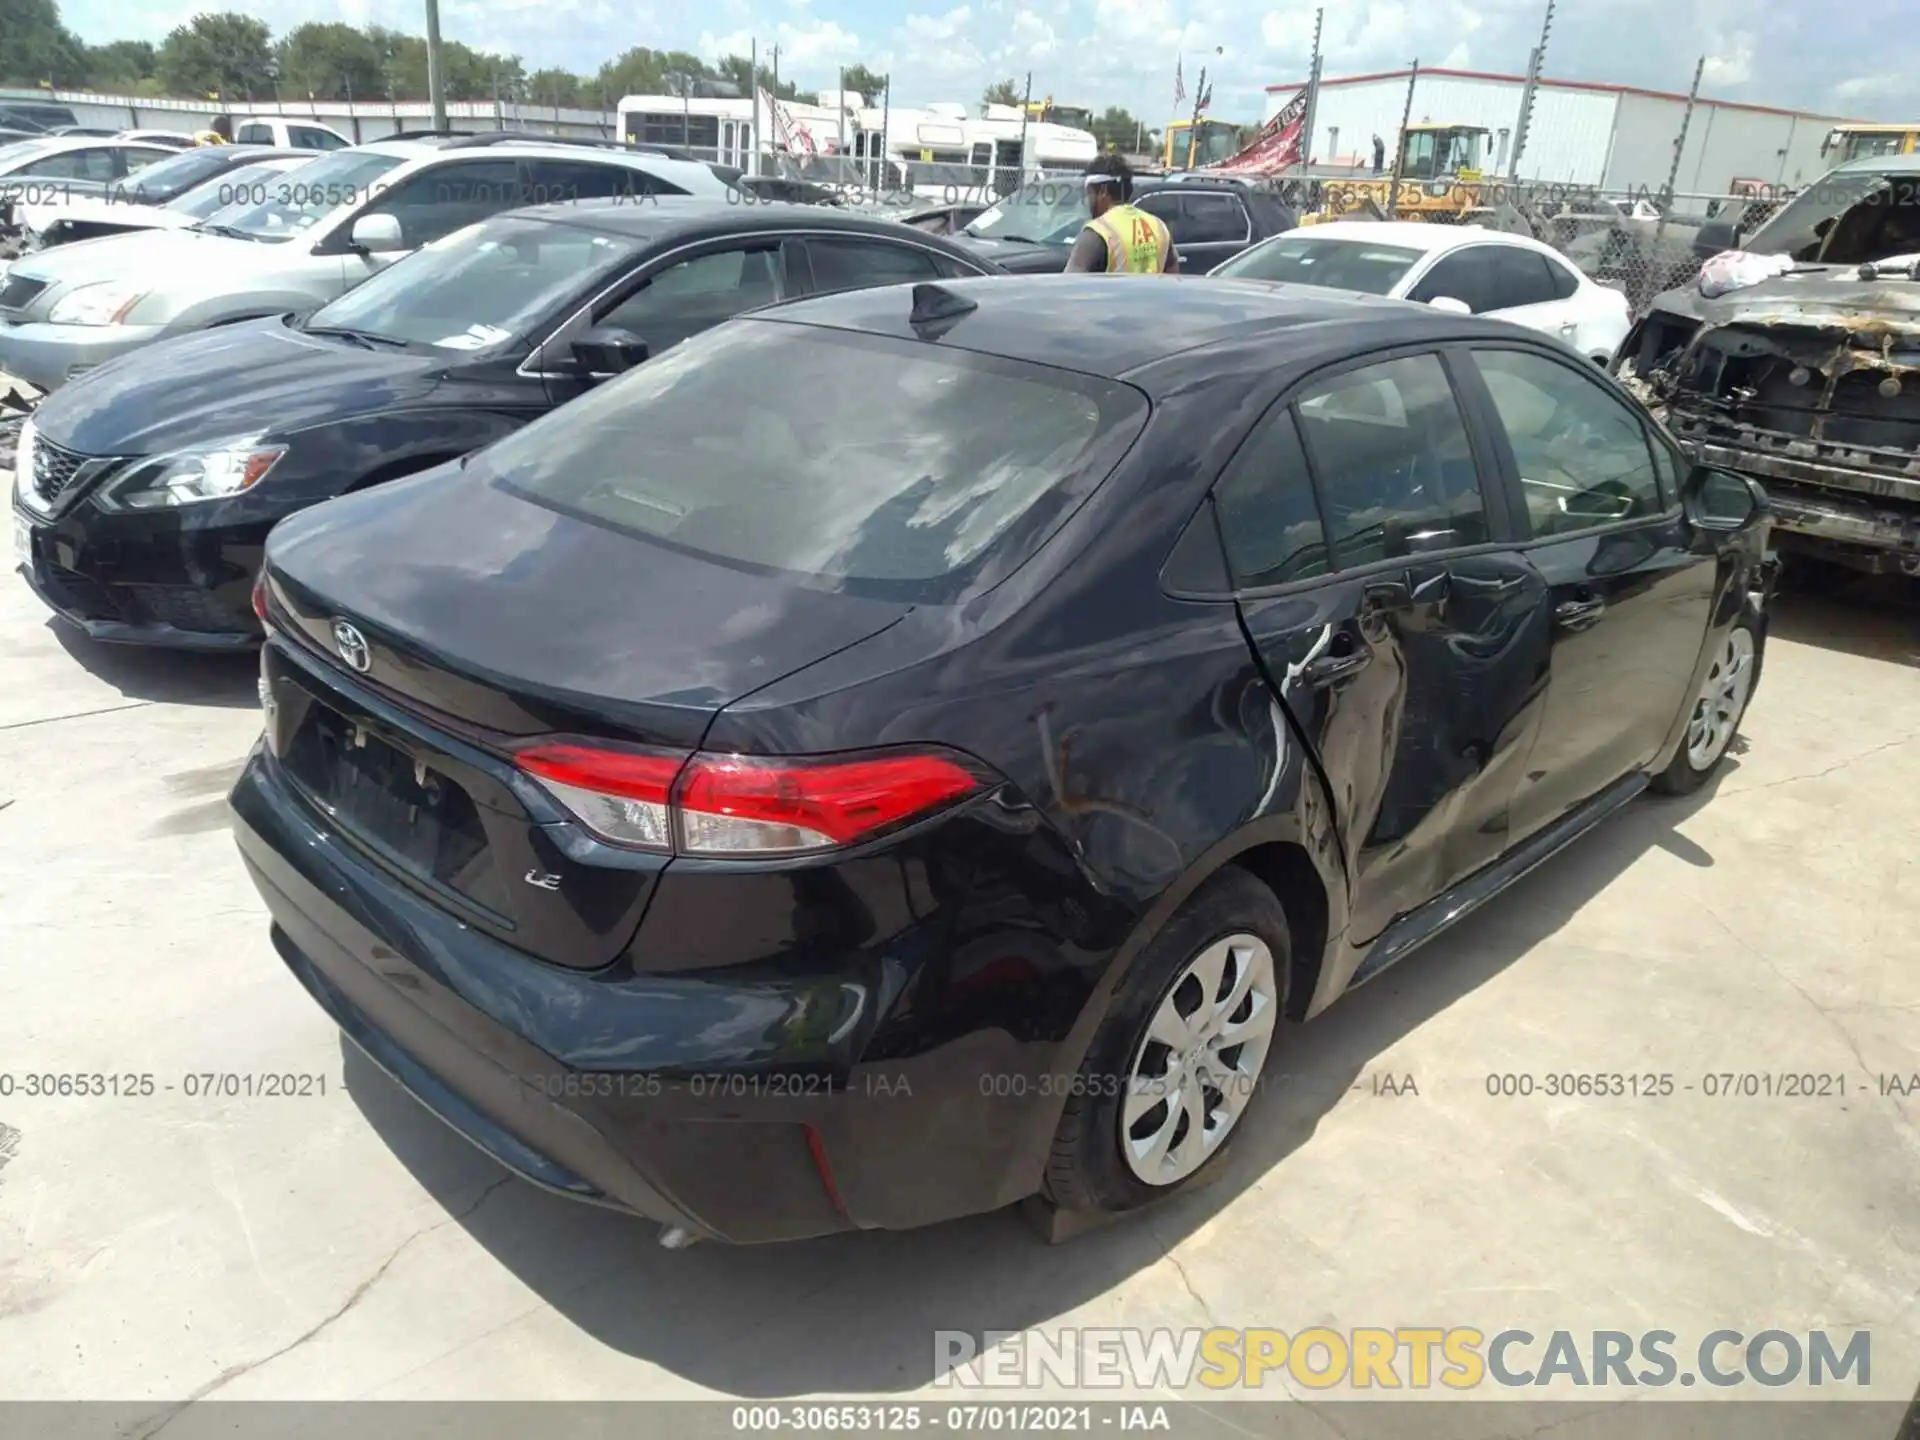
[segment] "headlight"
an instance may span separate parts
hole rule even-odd
[[[90,326],[107,326],[120,324],[136,304],[146,296],[148,292],[115,282],[101,282],[78,288],[54,304],[48,317],[50,323]]]
[[[33,453],[36,442],[36,430],[32,417],[27,417],[17,433],[16,448],[13,463],[16,497],[30,509],[44,509],[33,486]]]
[[[235,495],[259,482],[287,451],[285,446],[262,445],[256,437],[244,437],[177,452],[143,462],[101,495],[101,502],[113,509],[141,510],[177,507]]]

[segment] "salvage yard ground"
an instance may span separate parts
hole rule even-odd
[[[1151,1215],[1049,1249],[1011,1212],[912,1234],[850,1236],[765,1250],[659,1249],[654,1226],[565,1202],[503,1174],[352,1053],[280,964],[227,832],[224,796],[259,730],[253,661],[105,650],[58,629],[16,576],[0,577],[0,1071],[155,1076],[153,1095],[0,1101],[0,1398],[111,1398],[150,1404],[156,1419],[181,1399],[907,1395],[932,1383],[935,1331],[1102,1325],[1377,1326],[1668,1329],[1693,1342],[1713,1329],[1871,1329],[1874,1394],[1904,1401],[1920,1376],[1920,1098],[1883,1093],[1883,1080],[1920,1071],[1920,612],[1868,590],[1847,601],[1785,598],[1744,741],[1716,783],[1685,802],[1643,800],[1398,969],[1282,1039],[1229,1179]],[[1674,1075],[1674,1095],[1642,1098],[1493,1098],[1488,1077],[1569,1071]],[[1704,1075],[1844,1074],[1843,1098],[1705,1097]],[[324,1075],[325,1095],[274,1099],[188,1095],[189,1075]]]

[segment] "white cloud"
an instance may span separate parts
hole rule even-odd
[[[1714,50],[1708,54],[1702,75],[1702,86],[1736,87],[1745,85],[1751,78],[1754,47],[1753,36],[1742,31],[1719,39]]]
[[[771,28],[741,29],[718,36],[703,31],[695,47],[700,55],[716,59],[727,54],[749,55],[757,43],[760,56],[768,57],[771,45],[778,44],[783,77],[796,78],[804,72],[815,78],[839,65],[859,62],[862,58],[860,37],[831,20],[814,23],[796,24],[783,21]]]
[[[1051,54],[1056,49],[1057,39],[1054,28],[1032,10],[1022,10],[1015,15],[1011,26],[1008,49],[1012,55],[1038,58]]]

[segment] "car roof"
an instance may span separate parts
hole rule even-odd
[[[530,206],[508,213],[554,221],[647,241],[690,240],[745,231],[830,230],[886,235],[910,235],[917,244],[940,239],[885,217],[837,207],[758,200],[749,203],[696,196],[644,196],[631,199],[613,198]],[[979,256],[953,250],[977,263]]]
[[[1920,152],[1857,158],[1836,167],[1835,174],[1854,173],[1920,174]]]
[[[1303,237],[1368,241],[1433,254],[1475,244],[1505,244],[1527,249],[1552,251],[1549,247],[1528,237],[1475,225],[1462,226],[1412,221],[1362,221],[1334,221],[1284,232],[1287,238]]]
[[[648,173],[674,183],[686,182],[707,190],[722,183],[706,163],[614,146],[582,145],[514,137],[486,145],[450,144],[467,136],[437,136],[414,139],[375,140],[350,149],[399,155],[412,161],[440,157],[450,160],[475,157],[482,158],[497,154],[550,160],[601,161]]]
[[[1393,341],[1457,335],[1466,318],[1403,301],[1302,286],[1199,276],[1142,278],[1104,275],[1016,275],[939,282],[938,288],[975,306],[936,335],[917,336],[910,322],[914,287],[898,285],[801,299],[759,313],[756,318],[817,325],[907,339],[933,339],[959,348],[1125,380],[1157,363],[1216,343],[1318,328],[1328,338],[1300,348],[1304,351],[1334,343],[1349,347],[1356,330],[1391,330]]]

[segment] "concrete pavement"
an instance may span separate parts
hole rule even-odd
[[[1874,1393],[1905,1399],[1920,1373],[1920,1098],[1881,1094],[1882,1077],[1920,1074],[1919,613],[1855,604],[1786,600],[1740,750],[1710,792],[1683,802],[1644,800],[1422,953],[1283,1041],[1228,1180],[1151,1216],[1048,1249],[1011,1213],[904,1235],[860,1235],[770,1249],[661,1251],[653,1227],[555,1199],[503,1174],[352,1053],[278,962],[226,830],[223,794],[259,731],[253,661],[114,651],[63,632],[13,574],[0,577],[0,1070],[156,1077],[152,1095],[0,1099],[0,1398],[133,1400],[161,1415],[182,1399],[898,1396],[933,1392],[933,1331],[1105,1325],[1362,1326],[1673,1330],[1684,1347],[1713,1329],[1871,1329]],[[1674,1094],[1604,1098],[1489,1095],[1490,1075],[1672,1074]],[[215,1071],[322,1076],[325,1094],[274,1099],[189,1095],[190,1076]],[[1703,1094],[1714,1073],[1845,1075],[1844,1093],[1813,1099]]]

